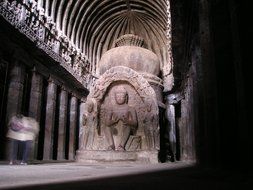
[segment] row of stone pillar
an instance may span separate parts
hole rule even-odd
[[[39,123],[41,120],[42,110],[45,110],[43,123],[46,127],[40,125],[40,130],[45,130],[39,134],[45,137],[40,137],[34,142],[33,151],[33,159],[37,159],[39,139],[43,141],[43,151],[39,150],[43,153],[42,160],[49,160],[53,159],[54,143],[54,139],[57,139],[57,160],[62,160],[66,159],[73,160],[75,155],[76,139],[79,126],[77,122],[80,113],[78,111],[78,98],[73,93],[69,93],[65,87],[61,87],[59,93],[57,94],[58,85],[54,79],[50,77],[48,80],[47,88],[44,88],[46,91],[43,95],[43,80],[43,76],[34,69],[33,68],[31,80],[30,100],[29,101],[28,116],[35,118]],[[20,113],[23,99],[24,99],[23,90],[25,82],[25,69],[21,62],[16,61],[10,71],[10,77],[8,93],[7,108],[7,122],[13,114]],[[46,94],[45,104],[41,103],[43,99]],[[59,110],[57,116],[56,113],[57,109]],[[56,118],[58,126],[56,128]],[[55,133],[59,136],[54,137]],[[55,128],[58,132],[54,132]],[[45,108],[41,109],[43,105]],[[66,139],[68,139],[68,145],[67,143]],[[68,152],[66,155],[66,148]],[[57,105],[57,99],[59,103]],[[68,133],[66,132],[68,127]]]

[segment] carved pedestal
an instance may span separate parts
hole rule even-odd
[[[125,152],[119,151],[106,151],[86,150],[80,150],[78,151],[77,152],[77,160],[78,162],[89,163],[142,163],[140,164],[147,163],[156,163],[158,162],[157,157],[158,151],[155,150],[151,151],[123,151]]]

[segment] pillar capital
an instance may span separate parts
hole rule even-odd
[[[49,84],[50,83],[54,83],[55,85],[56,81],[51,75],[50,75],[47,80]]]
[[[32,70],[31,68],[32,73],[36,74],[38,72],[36,67],[35,66],[34,64]]]
[[[62,91],[68,92],[67,91],[69,90],[63,85],[60,86],[60,87]]]
[[[77,98],[77,94],[76,93],[72,91],[71,94],[71,98]]]
[[[81,99],[81,103],[85,103],[87,101],[87,97],[82,97]]]

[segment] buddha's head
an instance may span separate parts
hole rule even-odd
[[[117,103],[117,104],[121,105],[127,103],[128,95],[127,91],[126,90],[123,86],[119,86],[115,88],[115,99]]]

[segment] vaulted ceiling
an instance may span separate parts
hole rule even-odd
[[[38,0],[39,6],[45,8],[45,14],[51,17],[56,24],[57,29],[61,30],[77,48],[84,52],[93,64],[99,61],[103,53],[113,47],[113,42],[122,35],[129,33],[141,36],[145,41],[146,48],[151,50],[157,54],[161,61],[162,65],[168,60],[168,45],[167,26],[168,28],[167,0]]]

